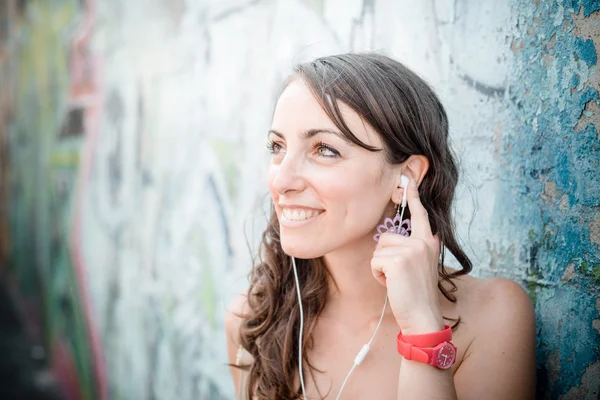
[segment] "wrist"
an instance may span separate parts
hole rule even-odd
[[[413,319],[409,322],[397,323],[399,324],[402,335],[415,335],[426,334],[430,333],[437,332],[444,330],[445,325],[442,317],[431,314],[429,315],[425,315],[421,314],[420,317]]]

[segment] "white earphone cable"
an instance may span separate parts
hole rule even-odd
[[[337,396],[336,400],[340,399],[342,392],[349,378],[354,370],[363,360],[366,356],[370,348],[371,343],[372,343],[381,324],[383,319],[388,302],[388,298],[386,293],[386,298],[379,321],[375,329],[371,338],[368,343],[364,345],[360,352],[359,352],[355,358],[354,363],[352,367],[341,386]]]
[[[299,341],[299,355],[298,360],[299,376],[304,400],[306,400],[306,391],[303,376],[302,350],[303,328],[304,322],[303,311],[300,288],[296,265],[295,261],[295,257],[291,257],[293,267],[299,306],[300,316]],[[379,321],[368,343],[363,346],[355,358],[353,365],[342,384],[335,400],[339,400],[342,392],[349,378],[356,367],[364,360],[377,333],[383,320],[388,302],[387,293]]]
[[[295,279],[298,299],[299,305],[300,316],[299,339],[299,357],[298,361],[299,375],[304,400],[306,400],[306,393],[303,375],[302,351],[303,331],[304,320],[303,315],[303,311],[299,281],[297,271],[295,260],[295,257],[291,257],[292,261]]]

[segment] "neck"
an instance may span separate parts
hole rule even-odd
[[[371,238],[361,240],[351,243],[344,247],[324,256],[325,263],[331,276],[329,294],[324,311],[325,314],[345,315],[349,313],[355,317],[366,318],[371,318],[379,316],[385,300],[387,290],[375,280],[371,272],[371,260],[376,244]]]

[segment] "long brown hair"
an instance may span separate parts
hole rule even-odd
[[[448,142],[448,120],[442,104],[428,84],[401,63],[379,54],[357,54],[353,53],[323,57],[295,67],[292,79],[301,79],[306,83],[329,117],[350,141],[370,151],[379,151],[363,143],[349,130],[341,114],[337,101],[347,104],[371,125],[380,135],[384,143],[385,158],[391,164],[398,164],[407,160],[410,155],[425,155],[430,163],[430,167],[419,188],[422,203],[427,210],[433,233],[437,233],[443,245],[438,288],[447,299],[454,302],[456,286],[451,279],[471,272],[472,264],[457,242],[451,217],[451,206],[458,177],[458,170]],[[250,271],[250,284],[247,295],[248,311],[242,318],[240,333],[242,346],[254,357],[254,362],[244,368],[249,370],[248,398],[285,399],[303,398],[298,381],[297,353],[299,336],[299,308],[290,256],[282,250],[277,215],[272,207],[270,220],[262,238],[258,262]],[[297,260],[298,271],[305,320],[303,336],[303,347],[310,350],[313,340],[311,333],[328,297],[328,273],[323,260],[319,259]],[[452,273],[444,268],[445,248],[454,256],[463,269]],[[304,352],[304,361],[312,373],[314,369]],[[450,285],[450,291],[443,286],[443,281]]]

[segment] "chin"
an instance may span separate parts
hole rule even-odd
[[[303,259],[313,259],[318,258],[324,255],[326,251],[323,251],[322,246],[317,246],[312,240],[293,239],[281,237],[281,245],[284,252],[288,255],[296,258]]]

